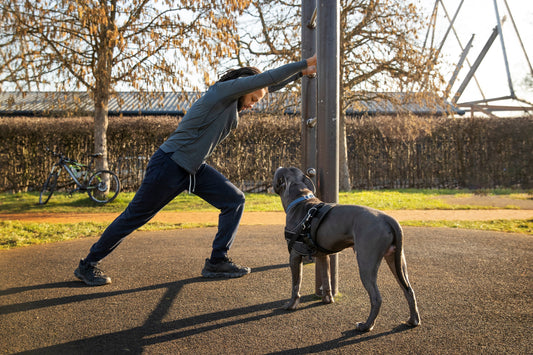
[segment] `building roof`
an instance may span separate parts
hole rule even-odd
[[[1,92],[0,97],[0,116],[59,116],[67,114],[72,115],[91,115],[94,111],[94,102],[87,92]],[[452,112],[458,114],[465,113],[446,101],[425,95],[410,93],[388,93],[372,99],[358,101],[346,109],[346,115],[351,116],[376,115],[387,115],[403,113],[412,113],[418,115],[445,115]],[[109,115],[113,116],[118,115],[130,116],[145,115],[162,115],[183,116],[188,109],[202,94],[198,92],[163,92],[146,94],[131,92],[119,92],[109,103]],[[260,101],[250,112],[270,113],[299,114],[300,110],[300,103],[299,96],[284,92],[275,92],[268,95],[267,99]]]

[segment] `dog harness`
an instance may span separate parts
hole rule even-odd
[[[313,256],[319,252],[327,254],[332,254],[336,252],[320,247],[316,240],[316,232],[322,221],[335,204],[327,204],[322,202],[309,209],[305,217],[294,230],[285,229],[285,236],[288,246],[289,253],[294,249],[298,254]],[[300,203],[303,199],[299,201]]]
[[[293,207],[299,203],[305,200],[316,197],[311,193],[310,194],[303,196],[300,197],[291,202],[287,207],[285,211],[286,213]]]

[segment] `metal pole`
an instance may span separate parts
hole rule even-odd
[[[306,172],[316,185],[316,182],[316,135],[316,111],[317,81],[316,77],[308,77],[306,76],[302,78],[301,97],[301,115],[302,120],[301,139],[303,147],[302,156],[302,171]],[[302,47],[302,59],[308,58],[316,53],[316,18],[317,14],[316,5],[316,0],[302,0],[302,16],[301,25]]]
[[[453,103],[456,104],[475,72],[481,63],[483,59],[493,43],[498,34],[497,26],[492,31],[491,35],[483,48],[477,58],[470,70],[467,74],[461,85],[455,94],[452,100]]]
[[[509,67],[506,50],[504,41],[502,29],[502,25],[500,19],[499,12],[496,0],[494,0],[494,4],[496,17],[497,21],[497,27],[500,38],[500,41],[502,49],[504,60],[505,67],[508,80],[508,83],[510,91],[510,95],[514,98],[516,97],[515,94],[514,90],[510,73]]]
[[[317,105],[317,161],[318,165],[317,188],[319,196],[325,202],[338,203],[339,177],[338,164],[339,152],[338,143],[339,121],[339,104],[340,80],[339,76],[340,46],[340,26],[339,21],[340,11],[339,0],[318,0],[318,41],[317,60],[318,86],[317,90],[318,96]]]
[[[472,78],[473,78],[480,93],[485,100],[485,96],[480,84],[475,75],[474,74]],[[464,51],[465,50],[462,45],[459,37],[454,27],[452,27],[452,30],[457,41],[462,51]],[[450,19],[450,17],[444,4],[444,3],[441,2],[442,7],[445,14],[448,19]],[[471,64],[467,57],[466,61],[470,68]]]
[[[318,77],[317,98],[317,190],[319,198],[325,202],[338,203],[339,179],[339,148],[338,144],[340,103],[339,99],[340,89],[340,0],[318,0],[317,13],[318,28],[317,61],[317,71]],[[331,287],[333,295],[337,294],[338,274],[338,256],[334,253],[330,256],[331,270]],[[318,283],[315,291],[319,291]],[[320,269],[315,271],[319,273]]]
[[[444,94],[444,98],[448,98],[451,89],[462,67],[468,53],[472,47],[472,43],[474,38],[474,34],[472,34],[471,38],[464,49],[459,61],[457,64],[453,74],[447,86]]]
[[[529,67],[531,75],[533,75],[533,68],[530,61],[526,51],[519,32],[513,17],[510,9],[508,5],[507,0],[504,0],[505,5],[516,33],[520,44],[523,51]]]
[[[461,0],[461,1],[454,15],[453,19],[450,20],[450,23],[448,28],[445,34],[437,51],[437,56],[441,51],[443,47],[447,37],[451,29],[452,30],[453,29],[455,21],[459,12],[461,7],[462,7],[464,0]]]

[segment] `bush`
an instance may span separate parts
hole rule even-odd
[[[478,188],[513,187],[528,189],[532,187],[533,165],[533,118],[459,118],[455,119],[401,116],[397,117],[367,117],[347,120],[346,125],[348,152],[348,165],[353,188],[362,189],[391,188]],[[0,153],[0,191],[32,191],[40,189],[54,161],[53,157],[43,150],[47,146],[82,162],[93,150],[92,117],[67,118],[5,117],[0,120],[0,138],[2,142]],[[244,190],[263,191],[270,185],[275,169],[280,166],[300,166],[301,158],[300,118],[296,116],[275,116],[250,114],[241,116],[239,126],[217,149],[208,162]],[[110,117],[108,132],[108,156],[111,169],[119,174],[125,190],[136,190],[141,182],[148,159],[177,126],[179,117]]]

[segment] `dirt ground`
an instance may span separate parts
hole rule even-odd
[[[470,197],[444,197],[444,201],[452,205],[465,205],[491,207],[496,209],[447,210],[401,210],[385,211],[400,222],[409,220],[423,221],[446,220],[472,220],[519,219],[533,219],[533,198],[525,199],[515,199],[503,196],[479,196]],[[120,213],[75,213],[71,214],[65,213],[23,213],[21,214],[0,214],[0,220],[15,220],[28,222],[55,223],[71,223],[91,221],[98,222],[112,222]],[[216,224],[218,220],[218,212],[163,212],[156,215],[152,221],[170,223],[205,223]],[[245,212],[241,224],[246,225],[283,225],[285,221],[285,214],[281,212]]]

